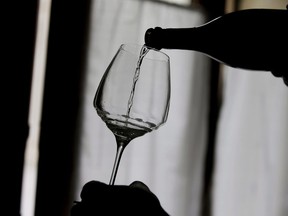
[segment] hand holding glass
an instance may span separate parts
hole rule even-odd
[[[158,128],[166,122],[169,108],[170,96],[170,68],[169,57],[164,53],[154,49],[144,46],[129,44],[122,44],[115,55],[103,76],[96,93],[94,100],[94,106],[98,114],[115,136],[117,145],[117,151],[111,178],[109,184],[113,185],[115,181],[117,171],[123,151],[132,139],[141,136]]]

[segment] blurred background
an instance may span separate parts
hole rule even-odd
[[[1,180],[4,187],[3,212],[9,212],[13,215],[32,216],[68,216],[74,200],[80,200],[80,192],[83,185],[90,180],[97,180],[108,183],[116,151],[114,136],[98,116],[92,105],[93,98],[102,75],[121,44],[126,43],[143,44],[145,31],[150,27],[177,28],[197,26],[225,13],[248,8],[274,8],[285,9],[288,2],[283,0],[147,0],[95,0],[75,1],[31,0],[5,6],[10,13],[5,20],[2,51],[5,57],[2,61],[4,72],[2,99],[4,128],[2,132],[4,143],[2,167],[4,175]],[[200,53],[180,50],[163,50],[171,59],[171,104],[167,123],[158,130],[133,140],[125,150],[115,184],[127,185],[136,180],[143,181],[156,194],[165,210],[171,215],[184,216],[286,216],[288,212],[288,160],[286,156],[288,152],[288,87],[270,73],[254,72],[236,69],[222,65]]]

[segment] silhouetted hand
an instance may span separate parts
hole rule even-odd
[[[151,216],[169,216],[162,208],[158,199],[149,189],[144,183],[137,181],[128,186],[119,185],[113,186],[102,183],[98,181],[90,181],[83,186],[80,197],[82,198],[81,202],[75,202],[76,204],[72,207],[71,212],[71,216],[82,216],[115,215],[119,216],[123,215],[128,216]]]

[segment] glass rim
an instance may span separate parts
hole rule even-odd
[[[141,45],[136,43],[124,43],[120,45],[120,49],[124,49],[122,50],[129,52],[129,50],[125,49],[125,46],[134,46],[141,47],[145,46],[146,47],[150,50],[152,50],[165,56],[166,57],[168,62],[170,61],[170,57],[165,53],[159,50],[152,47],[150,47],[145,44]]]

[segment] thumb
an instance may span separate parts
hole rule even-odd
[[[148,186],[142,182],[140,181],[136,181],[132,182],[129,186],[131,188],[138,188],[148,192],[151,192]]]

